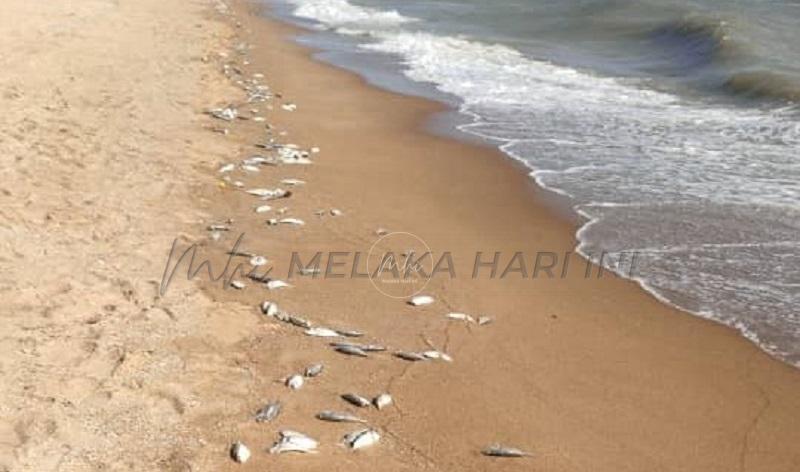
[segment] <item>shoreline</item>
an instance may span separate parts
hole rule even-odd
[[[380,470],[456,469],[461,470],[657,470],[792,470],[800,460],[791,445],[800,434],[786,419],[800,411],[800,402],[791,394],[800,388],[800,376],[793,368],[771,358],[731,329],[663,305],[632,281],[609,277],[587,282],[572,274],[567,279],[526,281],[434,280],[424,290],[442,302],[417,310],[381,294],[365,280],[297,280],[286,291],[224,291],[205,285],[216,300],[235,300],[255,307],[267,298],[291,313],[300,313],[324,325],[354,327],[395,349],[421,349],[429,342],[454,356],[453,364],[409,364],[390,358],[351,359],[333,353],[320,341],[269,320],[263,321],[248,359],[276,359],[276,363],[254,361],[256,391],[267,391],[292,405],[279,425],[315,434],[325,445],[337,442],[346,429],[328,427],[312,419],[315,409],[340,406],[335,396],[350,390],[373,393],[390,390],[398,408],[385,414],[368,413],[368,421],[385,435],[379,446],[357,457],[330,446],[317,457],[287,458],[255,455],[252,467],[275,465],[288,470],[330,467],[330,458],[357,469]],[[288,199],[273,206],[288,206],[287,216],[302,218],[307,224],[300,228],[263,228],[263,218],[252,218],[253,198],[227,191],[215,208],[217,219],[232,217],[237,234],[256,235],[246,247],[269,257],[275,267],[289,267],[289,253],[363,250],[374,242],[376,227],[419,234],[434,250],[452,250],[459,267],[468,253],[487,248],[513,253],[528,247],[566,251],[574,247],[574,227],[534,200],[544,191],[501,152],[431,135],[422,129],[426,119],[443,109],[440,104],[372,88],[359,76],[313,60],[312,52],[288,39],[298,30],[258,14],[258,5],[235,2],[242,40],[252,45],[244,75],[262,71],[271,89],[280,92],[282,103],[297,103],[297,111],[285,112],[276,104],[267,121],[289,134],[279,140],[322,149],[311,166],[283,166],[265,176],[248,176],[245,187],[292,177],[307,182]],[[324,362],[329,374],[301,394],[287,394],[273,381],[314,360]],[[475,452],[495,441],[533,450],[537,459],[507,462],[482,458]],[[214,441],[219,444],[241,439],[261,446],[274,435],[244,419]],[[491,314],[496,323],[474,330],[442,319],[447,311]],[[343,214],[335,218],[313,216],[318,208],[340,208]],[[246,158],[257,134],[238,138]]]

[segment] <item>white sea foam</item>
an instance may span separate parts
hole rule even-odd
[[[354,5],[344,0],[288,0],[296,7],[293,12],[296,17],[311,19],[333,28],[353,27],[357,25],[364,25],[369,28],[376,28],[402,24],[415,21],[415,19],[403,16],[394,10],[385,11]],[[359,31],[353,28],[352,32]]]

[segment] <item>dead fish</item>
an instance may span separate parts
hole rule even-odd
[[[235,167],[235,165],[233,164],[226,164],[219,168],[218,172],[223,173],[229,172],[233,170]]]
[[[338,346],[334,346],[334,350],[343,354],[361,357],[368,357],[368,355],[365,351],[358,347],[351,345],[340,345]]]
[[[305,368],[304,375],[305,377],[312,378],[317,376],[321,374],[324,368],[323,364],[317,363],[309,366]]]
[[[295,326],[302,328],[307,328],[305,329],[311,328],[312,324],[311,322],[303,318],[293,315],[288,315],[286,321]]]
[[[340,216],[344,213],[341,210],[337,209],[331,209],[330,211],[330,215],[336,217],[336,216]]]
[[[280,311],[278,306],[276,303],[269,301],[264,301],[261,306],[261,310],[264,315],[272,317],[276,316]]]
[[[297,390],[303,387],[304,381],[304,376],[297,374],[295,374],[288,377],[285,381],[285,385],[292,390]]]
[[[316,147],[312,147],[310,150],[310,152],[315,154],[320,152],[320,148]]]
[[[306,223],[302,220],[297,218],[284,218],[278,221],[278,223],[282,224],[286,224],[300,226],[304,225]]]
[[[280,188],[270,189],[262,188],[246,189],[246,193],[260,198],[263,200],[269,200],[283,198],[287,198],[291,196],[291,192]]]
[[[207,230],[210,231],[229,231],[229,226],[224,224],[212,224],[208,226],[207,225]]]
[[[238,111],[234,108],[230,107],[224,108],[219,108],[208,110],[207,113],[216,118],[226,121],[232,121],[236,119],[238,115]]]
[[[304,185],[305,181],[298,179],[289,178],[281,180],[281,183],[285,185],[296,186]]]
[[[447,318],[452,320],[463,321],[471,323],[475,323],[475,319],[471,316],[463,313],[450,313],[446,315]]]
[[[260,168],[253,165],[246,164],[242,164],[244,165],[241,165],[241,169],[246,171],[249,172],[253,172],[255,173],[260,172]]]
[[[495,444],[487,447],[481,451],[483,455],[495,457],[500,457],[515,458],[531,456],[531,454],[516,448],[499,445]]]
[[[291,284],[288,283],[284,281],[276,279],[272,279],[274,280],[270,280],[265,284],[268,290],[277,290],[279,289],[291,287]]]
[[[394,356],[404,360],[415,362],[420,361],[425,361],[428,359],[424,355],[419,353],[413,352],[398,351],[394,353]]]
[[[410,299],[407,303],[413,306],[422,306],[431,304],[435,301],[432,296],[424,295],[418,295],[420,296],[415,296]]]
[[[325,421],[338,422],[352,422],[365,423],[366,421],[358,417],[347,412],[340,412],[325,410],[317,414],[316,417],[321,420]]]
[[[269,403],[255,413],[255,421],[259,423],[264,422],[268,422],[274,420],[280,413],[282,409],[282,405],[279,401],[275,401]]]
[[[493,321],[492,317],[486,316],[482,316],[478,318],[477,323],[480,326],[486,325],[492,323]]]
[[[250,258],[249,262],[251,266],[257,267],[261,266],[266,265],[268,261],[265,257],[261,256],[254,256]]]
[[[269,452],[273,454],[288,452],[313,453],[317,453],[318,442],[305,434],[289,430],[280,431],[280,439],[270,448]]]
[[[298,108],[297,107],[294,103],[289,103],[281,105],[281,108],[286,111],[294,111]]]
[[[440,351],[434,350],[430,350],[422,353],[423,356],[428,359],[442,360],[448,362],[452,362],[452,357],[447,354]]]
[[[251,455],[250,449],[242,443],[237,441],[238,442],[233,443],[230,449],[230,456],[235,462],[240,463],[244,463],[248,461]]]
[[[341,395],[341,398],[353,405],[362,408],[368,407],[372,404],[369,400],[359,395],[351,393],[348,393]]]
[[[269,212],[272,208],[271,206],[267,205],[261,205],[259,206],[258,206],[253,210],[257,213],[264,213]]]
[[[320,327],[314,327],[306,330],[305,333],[306,335],[318,337],[340,337],[341,335],[336,331],[328,328]]]
[[[352,449],[356,450],[365,448],[377,444],[380,439],[380,435],[376,430],[367,428],[347,434],[344,438],[344,442]]]
[[[356,330],[336,330],[341,336],[348,337],[352,337],[354,338],[361,337],[365,334],[361,332]]]
[[[378,228],[375,232],[376,235],[381,236],[387,235],[389,232],[387,229],[383,228]]]
[[[341,347],[350,348],[354,348],[359,349],[365,352],[380,352],[388,350],[385,346],[373,344],[361,344],[341,342],[334,342],[329,344],[335,348]]]
[[[393,403],[393,399],[390,394],[386,393],[382,393],[377,396],[373,399],[373,404],[379,411],[386,407]]]
[[[247,286],[242,282],[237,280],[233,280],[230,282],[230,286],[238,290],[241,290],[245,288]]]

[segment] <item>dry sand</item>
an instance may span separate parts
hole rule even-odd
[[[0,87],[6,107],[0,139],[2,154],[2,340],[0,344],[0,470],[364,470],[721,471],[800,471],[800,374],[769,357],[728,329],[664,307],[631,283],[611,276],[585,280],[580,260],[565,279],[470,278],[475,251],[504,253],[571,250],[574,228],[541,203],[545,198],[522,170],[495,151],[425,134],[419,127],[440,105],[372,89],[356,76],[310,60],[309,52],[286,39],[296,31],[258,16],[243,2],[232,16],[216,10],[217,3],[168,0],[41,5],[12,0],[0,7],[0,36],[7,52],[0,60]],[[436,254],[451,251],[458,276],[434,278],[425,289],[438,303],[417,309],[380,293],[368,279],[292,279],[293,288],[271,293],[248,280],[245,291],[220,290],[221,283],[191,282],[179,271],[162,298],[158,288],[171,243],[178,236],[182,248],[196,240],[219,273],[238,233],[245,234],[242,248],[267,256],[284,277],[294,250],[306,259],[318,251],[368,252],[379,226],[420,236]],[[261,152],[251,145],[266,139],[263,123],[236,121],[226,137],[206,129],[221,124],[198,111],[245,97],[219,70],[230,59],[247,75],[263,72],[270,87],[284,95],[271,112],[255,104],[286,142],[322,148],[311,166],[285,166],[232,174],[249,187],[273,187],[287,177],[306,180],[289,199],[267,203],[307,222],[303,228],[269,227],[252,210],[258,200],[221,181],[218,166]],[[373,340],[401,350],[427,350],[425,339],[454,356],[454,362],[407,363],[384,354],[358,360],[330,352],[325,341],[260,315],[257,306],[265,298],[327,326],[360,328]],[[312,416],[322,409],[349,409],[337,396],[350,390],[367,395],[390,391],[397,404],[383,411],[358,411],[384,434],[379,446],[355,454],[337,444],[351,426],[322,423]],[[275,456],[265,453],[280,428],[299,429],[323,441],[319,455]],[[326,363],[326,372],[292,393],[279,380],[317,360]],[[477,452],[494,441],[534,451],[532,459],[489,459]],[[255,424],[251,414],[273,398],[284,401],[284,411],[274,424]],[[444,320],[448,310],[492,315],[496,322],[481,328]],[[247,465],[233,464],[226,451],[233,440],[243,440],[254,453]],[[232,218],[232,231],[210,241],[205,225]],[[341,208],[341,217],[316,217],[315,209]],[[254,46],[241,55],[230,50],[242,42]],[[285,102],[298,103],[293,113],[279,108]]]

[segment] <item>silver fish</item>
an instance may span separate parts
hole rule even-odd
[[[239,442],[235,442],[231,447],[230,451],[230,455],[233,460],[238,463],[245,463],[250,458],[251,454],[250,450],[243,443]]]
[[[368,354],[362,349],[356,346],[343,344],[343,345],[334,346],[334,349],[338,352],[348,355],[363,357],[368,357]]]
[[[277,304],[273,302],[269,301],[264,301],[261,306],[261,310],[263,314],[267,316],[274,317],[280,312],[279,308]]]
[[[363,429],[347,434],[344,438],[344,442],[351,448],[355,450],[368,447],[378,443],[380,439],[380,434],[373,429]]]
[[[311,322],[303,318],[293,315],[288,315],[287,322],[298,327],[305,328],[311,328],[312,324]]]
[[[304,372],[304,376],[310,378],[315,377],[321,374],[324,368],[323,364],[319,363],[310,365],[306,368]]]
[[[353,422],[362,423],[366,422],[366,421],[358,417],[347,412],[338,412],[329,410],[325,410],[320,412],[316,416],[317,418],[324,421],[339,422]]]
[[[336,330],[341,336],[348,337],[361,337],[365,334],[361,332],[356,330]]]
[[[359,395],[352,393],[348,393],[341,395],[341,398],[353,405],[362,408],[368,407],[372,404],[369,400]]]
[[[349,348],[356,348],[361,350],[365,352],[382,352],[387,350],[387,348],[381,345],[371,344],[363,344],[351,343],[339,342],[335,342],[330,344],[334,348],[344,347]]]
[[[379,410],[381,410],[387,406],[391,405],[393,403],[393,399],[390,394],[386,393],[382,393],[377,396],[373,399],[373,403],[375,407]]]
[[[480,327],[481,326],[494,322],[492,318],[488,316],[482,316],[478,318],[477,323]]]
[[[285,382],[286,386],[293,390],[297,390],[301,388],[304,384],[304,380],[303,376],[298,374],[294,374],[286,379]]]
[[[411,361],[411,362],[424,361],[428,359],[427,357],[422,354],[413,352],[398,351],[394,353],[394,356],[404,360]]]
[[[483,455],[495,457],[503,457],[514,458],[530,456],[531,454],[516,448],[504,446],[497,444],[486,447],[486,448],[481,451]]]
[[[280,439],[270,448],[269,452],[273,454],[288,452],[313,453],[317,453],[318,442],[305,434],[289,430],[280,431]]]
[[[282,409],[282,405],[279,401],[275,401],[269,403],[255,413],[255,421],[260,423],[263,422],[268,422],[274,420],[280,413]]]
[[[314,327],[306,330],[305,334],[309,336],[320,337],[341,337],[340,333],[334,330],[328,328],[322,327]]]

